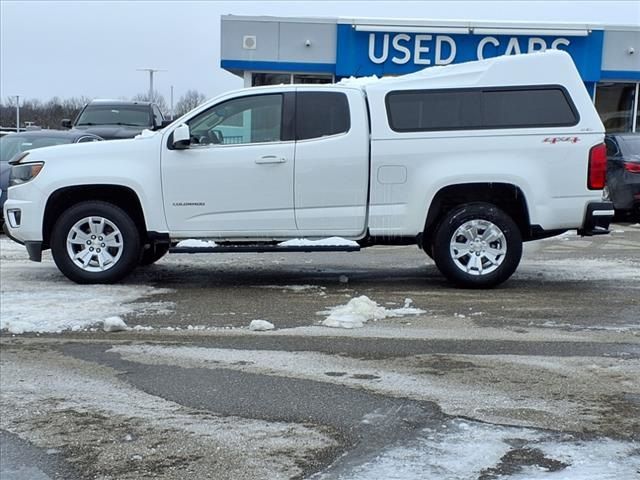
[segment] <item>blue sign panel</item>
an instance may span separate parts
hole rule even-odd
[[[584,82],[594,82],[600,80],[603,39],[603,30],[593,31],[585,36],[488,35],[466,34],[404,33],[358,31],[350,25],[340,24],[338,28],[336,67],[336,75],[341,76],[394,75],[410,73],[431,66],[465,62],[498,56],[534,52],[553,48],[567,51],[573,59]]]

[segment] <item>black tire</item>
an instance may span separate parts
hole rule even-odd
[[[62,213],[53,228],[50,241],[53,258],[60,271],[69,279],[79,284],[105,284],[117,282],[126,276],[138,265],[141,249],[139,232],[133,220],[124,210],[112,204],[101,201],[86,201],[72,206]],[[84,268],[77,264],[68,249],[68,245],[73,253],[85,252],[89,258]],[[97,264],[105,259],[96,253],[102,251],[111,257],[111,261],[107,260],[107,268]],[[103,218],[101,234],[92,236],[91,223],[97,229],[101,228],[96,221]],[[80,229],[85,237],[76,236],[68,243],[68,239],[77,234],[72,234],[72,228],[77,225],[76,232]],[[112,241],[119,244],[113,247],[108,244],[98,242],[106,239],[113,235]],[[81,238],[86,238],[87,242],[97,242],[91,247],[86,247]],[[95,249],[90,253],[86,251],[91,248]],[[93,218],[89,223],[84,221]]]
[[[522,255],[522,238],[519,228],[509,215],[494,205],[487,203],[473,203],[460,206],[447,213],[438,226],[434,236],[433,249],[433,257],[437,267],[446,278],[460,287],[473,288],[488,288],[496,286],[507,280],[516,270]],[[490,241],[483,244],[484,238]],[[503,252],[497,256],[494,252]],[[468,232],[468,236],[461,233]]]
[[[168,244],[157,244],[154,246],[152,244],[150,248],[142,250],[142,255],[139,264],[142,266],[147,266],[153,264],[162,258],[169,251],[170,245]]]

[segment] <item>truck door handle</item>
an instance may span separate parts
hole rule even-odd
[[[274,155],[264,155],[255,160],[256,165],[257,164],[267,164],[282,163],[286,162],[286,158]]]

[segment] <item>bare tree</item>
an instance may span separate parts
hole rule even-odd
[[[152,96],[150,97],[149,93],[140,93],[134,96],[131,100],[138,101],[146,101],[154,103],[158,106],[165,117],[169,114],[168,109],[166,101],[164,97],[156,91],[154,91]]]
[[[190,89],[182,96],[180,98],[176,104],[175,109],[175,113],[177,117],[181,116],[200,105],[206,100],[206,96],[200,92],[194,89]]]
[[[24,127],[26,122],[32,123],[43,128],[51,128],[55,129],[60,128],[61,122],[63,118],[68,118],[73,119],[90,99],[83,97],[75,97],[63,100],[57,97],[55,97],[45,102],[35,99],[25,99],[20,101],[20,111],[21,127]],[[15,97],[8,97],[5,102],[0,103],[0,125],[4,127],[15,128],[16,112],[16,101]]]

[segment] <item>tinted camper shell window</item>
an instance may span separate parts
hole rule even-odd
[[[392,91],[385,96],[388,121],[391,129],[397,132],[408,132],[456,130],[528,128],[574,126],[579,122],[579,115],[566,89],[558,85],[546,86],[500,87],[465,89],[447,89]]]

